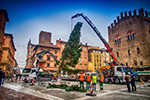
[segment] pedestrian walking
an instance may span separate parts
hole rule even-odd
[[[130,85],[128,72],[126,72],[126,75],[124,79],[126,80],[126,83],[127,87],[129,93],[130,91]]]
[[[86,89],[89,90],[90,88],[91,77],[88,72],[86,80]]]
[[[136,91],[135,78],[135,77],[132,73],[131,77],[131,81],[132,91]]]
[[[80,85],[80,87],[84,88],[84,76],[82,70],[79,77]]]
[[[95,73],[94,74],[92,78],[93,86],[93,90],[97,91],[96,90],[97,77]]]
[[[2,72],[2,68],[0,68],[0,88],[2,83],[2,78],[4,77],[4,73]]]
[[[2,83],[3,84],[4,84],[5,78],[5,72],[3,71]]]
[[[100,85],[99,83],[100,87],[100,90],[103,90],[103,88],[104,76],[101,72],[100,75]]]

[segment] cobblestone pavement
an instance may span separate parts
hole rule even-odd
[[[35,100],[40,100],[42,100],[41,98],[45,99],[56,100],[91,100],[111,100],[128,100],[126,99],[133,100],[150,100],[150,82],[146,82],[144,86],[142,85],[138,82],[136,82],[137,87],[137,91],[129,92],[127,92],[127,89],[125,84],[120,85],[118,84],[104,84],[104,90],[100,91],[97,83],[97,90],[93,93],[97,95],[93,97],[89,96],[86,96],[87,93],[90,93],[90,91],[84,92],[74,92],[76,91],[71,92],[67,92],[63,89],[49,88],[48,90],[46,87],[40,86],[36,82],[35,85],[31,86],[31,83],[15,82],[8,82],[3,85],[2,86],[8,89],[10,88],[11,89],[15,90],[15,92],[24,93],[27,95],[34,95],[32,96],[39,98]],[[70,84],[67,85],[77,85],[80,83],[78,82],[65,82]],[[14,99],[17,100],[24,100],[21,96],[19,99]],[[34,100],[34,98],[29,98],[25,100],[28,100]],[[11,96],[12,100],[16,96]],[[58,82],[54,84],[60,84]],[[4,99],[7,100],[11,100],[9,99]],[[9,93],[12,95],[15,95],[13,94]],[[46,84],[48,84],[47,82]]]

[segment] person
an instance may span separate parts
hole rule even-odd
[[[96,90],[97,77],[95,73],[94,74],[92,78],[93,86],[93,90],[97,91]]]
[[[135,78],[135,77],[132,73],[131,77],[131,81],[132,91],[136,91]]]
[[[82,70],[80,73],[79,79],[80,83],[80,87],[84,88],[84,76]]]
[[[4,75],[3,71],[2,73],[2,68],[0,68],[0,86],[1,88],[2,79]]]
[[[128,89],[128,92],[130,92],[130,85],[128,72],[126,72],[126,75],[124,79],[126,80],[126,84]]]
[[[100,75],[100,85],[99,83],[100,87],[100,90],[103,90],[103,88],[104,76],[101,72]]]
[[[5,72],[3,71],[2,83],[3,84],[4,84],[5,78]]]
[[[86,84],[86,89],[89,90],[90,88],[91,76],[90,77],[89,73],[87,73]]]

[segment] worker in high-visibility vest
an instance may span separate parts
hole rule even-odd
[[[80,87],[84,88],[84,76],[82,70],[81,73],[79,77],[80,85]]]
[[[90,88],[91,77],[88,72],[86,80],[86,89],[89,90]]]
[[[93,90],[97,91],[96,90],[97,77],[95,73],[94,74],[92,78],[93,86]]]
[[[100,75],[100,85],[99,83],[100,87],[100,90],[103,90],[103,88],[104,76],[101,72]]]

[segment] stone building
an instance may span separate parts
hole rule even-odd
[[[0,60],[1,62],[2,54],[2,47],[4,35],[6,23],[7,22],[9,21],[8,15],[6,10],[2,9],[0,9]]]
[[[123,12],[120,13],[121,17],[117,16],[117,22],[115,19],[114,22],[108,28],[109,43],[111,48],[113,49],[114,54],[116,57],[119,63],[123,63],[124,65],[131,66],[150,66],[150,12],[144,11],[142,8],[138,10],[138,15],[136,10],[133,11],[133,15],[131,11],[128,12],[128,15],[126,10],[123,14]]]
[[[98,48],[100,47],[90,46],[92,47],[88,47],[88,62],[89,68],[88,69],[93,72],[97,70],[99,70],[99,68],[103,66],[103,57],[101,49]]]

